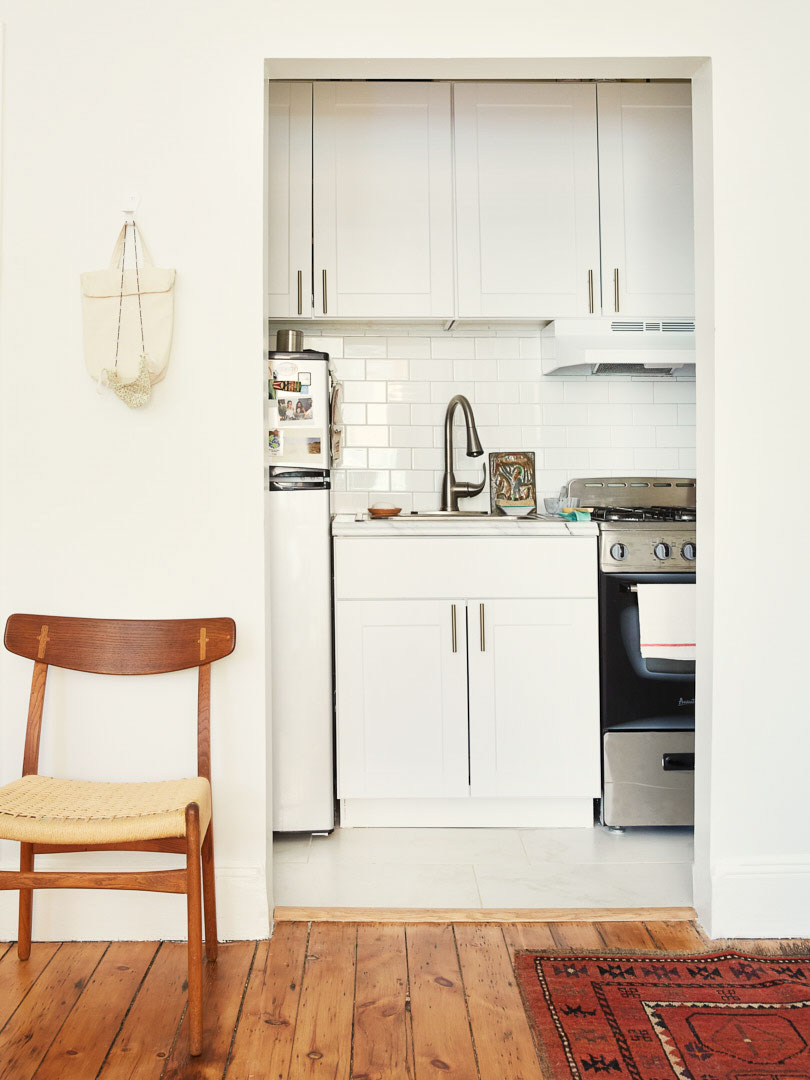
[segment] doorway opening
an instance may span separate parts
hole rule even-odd
[[[462,274],[456,262],[450,318],[413,318],[403,313],[419,290],[413,286],[415,258],[378,289],[369,271],[384,223],[376,222],[376,236],[357,235],[355,249],[336,273],[341,222],[329,221],[329,200],[298,204],[295,193],[307,187],[274,174],[273,154],[268,154],[268,187],[289,192],[288,212],[302,221],[307,242],[295,257],[285,250],[281,274],[268,270],[268,341],[280,330],[303,330],[303,348],[327,355],[335,381],[342,384],[342,468],[332,471],[330,510],[342,517],[349,537],[353,518],[377,502],[394,504],[403,514],[439,511],[444,406],[456,392],[469,396],[487,451],[528,450],[536,454],[535,496],[539,504],[575,477],[696,477],[709,488],[708,469],[698,472],[695,442],[696,397],[710,381],[711,343],[701,339],[699,314],[695,321],[700,377],[693,370],[662,377],[644,371],[612,376],[544,374],[542,332],[549,319],[528,320],[517,315],[458,317]],[[399,795],[347,796],[338,788],[337,827],[293,831],[272,817],[275,904],[286,907],[425,907],[429,908],[682,907],[692,904],[693,860],[703,874],[707,813],[700,761],[710,719],[698,688],[696,850],[690,826],[630,826],[621,834],[601,824],[601,800],[585,796],[545,818],[548,808],[535,805],[527,816],[511,815],[490,796],[489,817],[421,792],[409,808]],[[711,77],[703,59],[479,61],[268,61],[265,74],[272,85],[290,87],[288,117],[309,107],[310,127],[298,154],[314,178],[318,158],[331,169],[329,182],[313,178],[310,193],[345,183],[340,162],[356,161],[364,146],[355,133],[341,146],[316,147],[317,84],[362,86],[366,82],[448,85],[580,84],[607,85],[691,84],[694,122],[695,236],[706,255],[711,153],[705,128]],[[416,664],[409,684],[378,668],[381,695],[388,694],[387,713],[399,733],[390,745],[412,777],[425,764],[432,728],[427,702],[447,676]],[[551,694],[560,727],[577,713],[577,683],[564,684],[563,668],[536,682],[538,703]],[[603,262],[590,303],[623,315],[616,292],[626,289],[623,272],[606,278]],[[472,640],[477,608],[469,596],[455,609],[456,633]],[[379,644],[381,631],[372,619],[343,651],[356,656],[364,638]],[[391,235],[390,250],[407,253],[416,225],[403,213],[407,228]],[[398,140],[382,130],[392,185],[397,183]],[[271,625],[275,603],[283,621],[297,615],[293,599],[268,596]],[[475,463],[464,459],[462,435],[455,474],[472,482]],[[707,308],[706,269],[697,278],[698,312]],[[363,234],[363,199],[342,220],[355,221]],[[420,595],[404,583],[396,602],[413,604]],[[400,199],[430,203],[431,193],[401,191]],[[286,441],[293,425],[283,421],[267,429]],[[338,757],[359,744],[338,732]],[[471,715],[471,667],[465,671],[465,710]],[[505,239],[502,251],[513,250],[521,234],[519,214],[514,235]],[[400,307],[377,303],[386,289],[396,293]],[[273,767],[277,792],[285,779],[278,756]],[[370,754],[375,733],[363,730],[363,753]],[[327,249],[317,247],[319,233],[331,227]],[[295,128],[289,121],[287,151],[294,154]],[[412,622],[398,640],[416,642]],[[515,172],[527,165],[516,143]],[[480,495],[481,510],[489,509],[489,490]],[[320,103],[335,112],[332,91]],[[703,517],[711,513],[710,497],[701,501]],[[687,311],[667,309],[658,315],[686,316]],[[458,208],[449,241],[458,236]],[[473,767],[468,733],[466,768]],[[268,234],[281,223],[268,216]],[[422,610],[413,616],[421,626],[427,617]]]

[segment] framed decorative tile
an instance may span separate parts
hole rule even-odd
[[[519,516],[526,514],[536,509],[535,461],[535,453],[527,451],[489,453],[490,501],[492,514],[503,513]]]

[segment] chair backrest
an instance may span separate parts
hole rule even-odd
[[[11,652],[48,665],[94,673],[124,675],[156,674],[185,669],[212,662],[232,653],[235,642],[235,622],[229,618],[162,620],[115,620],[24,614],[12,614],[7,621],[4,639],[5,647]]]
[[[46,675],[49,665],[92,673],[120,675],[156,674],[198,667],[198,774],[210,778],[210,664],[230,654],[235,647],[235,622],[227,617],[171,620],[113,620],[27,614],[13,614],[7,619],[4,640],[7,650],[35,661],[28,715],[23,768],[23,775],[37,772]]]

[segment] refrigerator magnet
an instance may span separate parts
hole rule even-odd
[[[321,437],[314,437],[312,438],[307,438],[307,453],[310,455],[319,456],[321,453]]]
[[[277,398],[279,414],[279,419],[281,423],[298,422],[314,423],[313,399],[309,397],[292,398],[280,395]]]
[[[283,452],[283,433],[278,430],[268,430],[268,449],[271,454],[278,455]]]
[[[274,370],[274,379],[284,381],[298,381],[298,365],[290,361],[276,362]]]

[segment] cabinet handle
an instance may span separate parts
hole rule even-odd
[[[323,314],[327,314],[328,310],[327,297],[327,269],[322,269],[322,283],[323,305]]]
[[[482,652],[486,651],[485,624],[485,610],[484,612],[485,605],[480,602],[479,609],[480,644],[480,651]]]
[[[457,653],[457,625],[456,604],[451,604],[451,625],[452,647],[452,652]]]
[[[297,293],[298,315],[302,315],[303,309],[302,277],[302,271],[298,269],[297,276]]]
[[[593,271],[591,268],[588,272],[588,285],[589,307],[589,312],[594,314],[594,304]]]
[[[620,309],[619,296],[619,269],[615,268],[613,273],[614,293],[614,311],[618,313]]]

